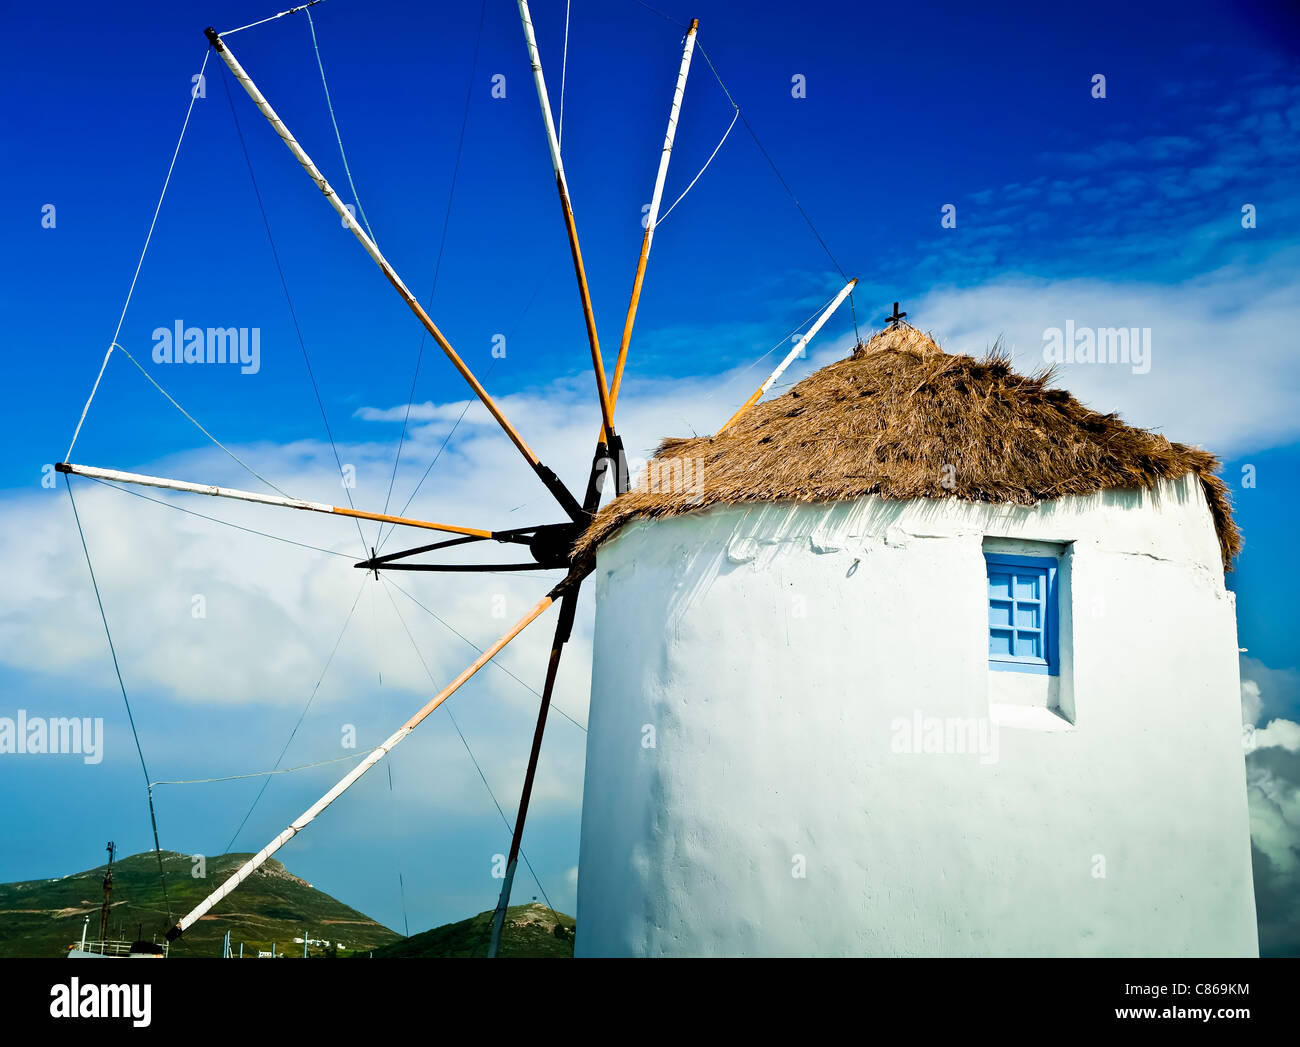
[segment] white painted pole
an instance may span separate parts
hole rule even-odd
[[[755,403],[765,394],[803,350],[834,312],[843,302],[853,290],[857,282],[855,278],[850,280],[809,329],[798,341],[779,365],[731,418],[718,429],[718,435],[734,423]]]
[[[177,937],[228,895],[269,858],[344,792],[410,733],[410,729],[404,726],[368,754],[364,760],[277,836],[265,847],[251,858],[168,932],[169,939]]]
[[[283,496],[258,493],[110,469],[66,463],[59,463],[56,467],[57,471],[108,481],[125,483],[234,499],[264,504],[331,513],[333,506]]]
[[[297,161],[320,190],[346,227],[350,230],[501,427],[559,501],[577,520],[581,515],[581,508],[549,469],[545,467],[461,358],[351,212],[341,201],[329,182],[306,153],[215,30],[210,28],[205,31],[210,43]]]
[[[595,322],[593,308],[560,150],[560,145],[554,122],[527,0],[517,0],[518,7],[544,124],[576,275],[596,380],[605,436],[613,433],[613,412]]]
[[[351,771],[217,888],[167,932],[168,941],[174,940],[234,890],[270,857],[305,827],[411,733],[432,712],[491,660],[516,636],[550,606],[567,583],[567,579],[546,596],[454,680],[427,703],[400,728],[373,750]]]
[[[107,481],[138,485],[239,500],[260,504],[284,507],[416,527],[450,533],[491,538],[493,531],[416,520],[409,518],[374,513],[276,495],[265,494],[102,468],[65,463],[57,463],[56,471]]]
[[[692,20],[685,41],[664,142],[658,168],[632,292],[626,316],[610,392],[611,411],[616,406],[654,233],[656,228],[667,174],[697,34],[698,20]]]
[[[404,298],[414,302],[414,297],[347,206],[343,204],[327,179],[300,145],[235,57],[226,42],[209,29],[209,40],[237,80],[304,170],[321,191],[343,222]]]
[[[670,158],[673,147],[686,84],[693,55],[698,27],[698,20],[692,20],[685,41],[671,108],[669,120],[653,192],[646,233],[652,238],[657,222]]]
[[[555,175],[567,191],[567,183],[564,173],[559,141],[553,117],[540,60],[540,54],[537,44],[529,10],[527,0],[516,0],[522,23],[525,39],[540,105],[547,139]]]

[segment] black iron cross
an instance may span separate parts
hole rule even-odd
[[[902,319],[908,315],[906,312],[899,312],[899,302],[893,302],[893,314],[886,319],[894,329],[898,326]]]

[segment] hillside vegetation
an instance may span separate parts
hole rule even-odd
[[[296,937],[330,942],[339,955],[365,953],[401,939],[398,934],[293,875],[279,862],[272,858],[243,883],[238,890],[171,945],[171,957],[220,957],[222,936],[229,930],[235,952],[243,942],[245,958],[273,948],[289,957],[302,956],[302,946],[291,941]],[[88,939],[98,939],[104,865],[63,877],[0,885],[0,957],[59,957],[81,938],[84,919],[90,917]],[[169,922],[153,851],[115,860],[108,938],[163,940]],[[206,877],[194,878],[191,857],[163,851],[163,865],[173,919],[185,914],[252,855],[240,852],[206,859]],[[310,955],[324,956],[326,949],[312,946]]]
[[[573,918],[561,913],[554,913],[540,902],[508,908],[499,953],[499,957],[536,958],[571,958],[573,954],[575,922]],[[445,925],[401,940],[374,951],[374,958],[401,958],[486,957],[490,940],[493,912],[488,911],[459,922]]]

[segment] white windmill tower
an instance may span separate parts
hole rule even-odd
[[[1005,358],[949,355],[900,318],[848,357],[813,374],[781,397],[740,412],[717,437],[665,441],[639,487],[604,508],[579,547],[596,558],[596,630],[578,890],[578,955],[1257,955],[1240,721],[1235,610],[1223,574],[1240,541],[1214,457],[1090,411],[1041,376],[1018,376]]]

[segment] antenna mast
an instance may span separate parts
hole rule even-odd
[[[110,841],[106,848],[109,856],[103,881],[103,892],[104,898],[101,909],[100,932],[101,949],[106,939],[107,925],[110,909],[110,897],[113,889],[112,866],[115,855],[115,843]]]

